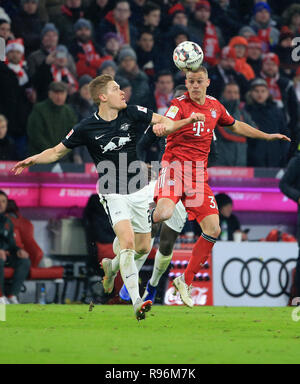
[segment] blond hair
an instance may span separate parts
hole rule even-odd
[[[3,122],[5,122],[7,125],[8,121],[7,118],[3,115],[0,114],[0,123]]]
[[[107,74],[102,75],[97,77],[89,83],[89,88],[90,94],[93,100],[96,105],[100,105],[100,102],[99,95],[106,92],[107,90],[107,86],[109,82],[114,81],[113,77]]]

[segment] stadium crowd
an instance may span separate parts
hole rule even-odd
[[[235,166],[284,167],[289,159],[296,151],[300,142],[299,106],[300,96],[300,66],[293,54],[293,38],[300,36],[300,2],[295,0],[261,2],[254,0],[241,1],[233,0],[127,0],[0,0],[0,35],[6,42],[6,59],[0,65],[0,160],[18,160],[57,144],[68,132],[73,125],[96,110],[88,90],[90,80],[100,74],[112,74],[125,92],[128,103],[142,105],[162,114],[166,111],[173,97],[175,87],[184,83],[184,76],[173,64],[172,55],[174,48],[186,39],[199,43],[204,50],[204,65],[208,68],[211,81],[208,94],[219,99],[233,116],[268,133],[279,132],[291,136],[292,144],[276,142],[264,143],[239,137],[221,126],[216,130],[219,156],[216,165]],[[78,148],[65,160],[79,164],[92,161],[86,150]],[[159,151],[154,147],[149,150],[150,160],[157,160]]]

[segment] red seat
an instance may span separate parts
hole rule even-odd
[[[63,278],[64,271],[64,267],[59,267],[39,268],[34,268],[30,268],[29,280],[50,280],[59,279]]]
[[[29,275],[27,280],[50,280],[59,279],[63,278],[64,271],[64,267],[59,267],[39,268],[35,268],[31,267]],[[14,269],[12,268],[5,268],[4,271],[4,275],[5,279],[12,279],[14,274]]]
[[[7,279],[11,279],[13,277],[14,273],[14,269],[12,268],[4,268],[4,278]]]

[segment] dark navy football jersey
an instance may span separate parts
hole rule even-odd
[[[101,178],[110,171],[111,178],[116,178],[115,187],[116,191],[104,192],[100,189],[100,193],[122,193],[120,194],[132,193],[136,191],[128,190],[128,185],[131,179],[139,173],[139,171],[135,171],[129,168],[130,164],[138,160],[136,151],[137,141],[139,134],[139,130],[143,128],[145,124],[150,124],[152,120],[153,111],[141,106],[130,106],[120,111],[117,118],[111,121],[105,121],[96,112],[90,117],[83,120],[73,128],[62,142],[69,149],[84,145],[86,146],[97,168],[101,184]],[[125,158],[128,166],[124,173]],[[112,169],[114,167],[116,171],[115,177]],[[104,164],[107,172],[102,171]],[[142,186],[137,187],[137,189],[141,188]],[[126,172],[126,177],[123,176]]]

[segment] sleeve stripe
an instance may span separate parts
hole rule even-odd
[[[236,121],[235,118],[232,124],[227,124],[223,126],[233,126],[235,123]]]

